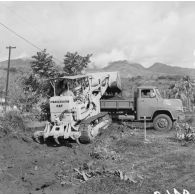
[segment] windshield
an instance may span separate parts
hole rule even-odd
[[[160,98],[162,98],[161,93],[160,95],[159,89],[155,89],[157,97]]]

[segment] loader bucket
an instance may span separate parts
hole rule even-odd
[[[109,77],[109,81],[108,88],[106,91],[107,92],[115,92],[120,93],[122,90],[121,84],[121,80],[118,72],[98,72],[96,73],[90,73],[88,74],[92,76],[92,85],[94,85],[98,84],[99,80],[100,80],[104,77],[108,76]]]

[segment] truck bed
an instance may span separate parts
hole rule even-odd
[[[103,99],[100,101],[100,105],[101,109],[118,109],[116,110],[125,109],[129,109],[134,110],[134,100],[132,99],[115,99],[111,98],[113,99]]]

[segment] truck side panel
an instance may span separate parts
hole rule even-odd
[[[101,99],[100,104],[101,109],[126,109],[134,110],[134,101],[132,100],[102,100]]]

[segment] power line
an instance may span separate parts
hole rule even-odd
[[[0,21],[0,25],[1,25],[14,34],[18,37],[22,39],[29,44],[37,49],[42,51],[43,50],[28,40],[17,33],[13,30],[8,27],[2,23]]]
[[[14,34],[18,37],[25,41],[25,42],[29,44],[35,48],[41,51],[42,51],[44,50],[34,44],[33,43],[22,36],[20,35],[16,32],[10,28],[6,26],[6,25],[1,22],[0,23],[1,27],[2,26]],[[63,62],[59,60],[58,59],[54,57],[52,58],[56,60],[61,63]]]
[[[25,18],[21,16],[18,14],[17,13],[15,9],[10,9],[10,7],[5,5],[2,5],[9,10],[11,14],[15,14],[15,17],[16,15],[21,22],[21,20],[26,24],[24,25],[29,25],[27,26],[31,27],[32,30],[35,30],[33,31],[39,34],[42,34],[44,37],[44,33],[41,31],[40,31],[38,27],[34,25],[32,25],[32,23],[28,20],[27,20],[26,16]],[[48,50],[48,52],[52,53],[54,52],[50,52],[50,50],[46,49]]]

